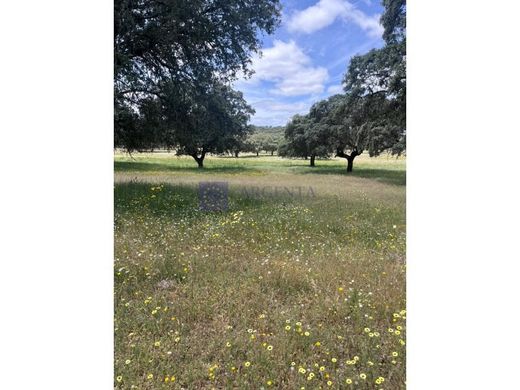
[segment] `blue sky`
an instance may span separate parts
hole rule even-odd
[[[235,88],[243,92],[246,99],[257,111],[251,122],[257,125],[283,125],[295,114],[308,112],[309,107],[315,102],[341,91],[341,82],[351,56],[364,53],[371,49],[383,46],[382,29],[379,23],[379,17],[383,10],[379,0],[282,0],[282,24],[272,36],[262,36],[263,43],[262,56],[254,56],[252,67],[256,73],[251,79],[236,81]]]

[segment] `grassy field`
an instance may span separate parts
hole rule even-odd
[[[158,153],[115,157],[115,387],[123,389],[268,389],[405,389],[405,305],[405,160],[386,157],[356,159],[352,176],[345,174],[345,160],[317,160],[315,168],[309,168],[305,160],[288,160],[275,157],[207,158],[204,170],[198,170],[193,159]],[[198,186],[199,181],[225,181],[229,183],[229,210],[220,212],[199,211]]]

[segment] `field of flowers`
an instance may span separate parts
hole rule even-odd
[[[362,156],[351,177],[344,174],[345,162],[340,160],[318,161],[316,168],[307,167],[304,160],[281,160],[276,157],[210,158],[204,170],[192,169],[193,160],[160,154],[129,157],[116,154],[115,193],[115,387],[121,389],[393,389],[405,389],[406,329],[405,266],[405,161],[384,157],[373,159]],[[229,210],[220,212],[200,212],[197,188],[198,181],[225,181],[229,183]],[[272,195],[272,188],[304,188],[304,196],[289,196],[289,192]],[[267,196],[248,196],[244,188],[271,188]]]

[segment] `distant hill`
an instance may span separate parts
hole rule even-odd
[[[279,146],[284,140],[285,127],[281,126],[253,126],[253,132],[248,137],[242,148],[244,152],[254,152],[258,154],[263,151],[271,154],[272,155],[277,151]]]
[[[275,138],[284,138],[284,134],[285,128],[284,126],[253,126],[254,130],[253,134],[258,134],[269,135]]]

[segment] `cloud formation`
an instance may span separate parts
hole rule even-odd
[[[255,109],[256,113],[252,121],[253,124],[264,125],[271,125],[275,126],[287,123],[290,118],[296,114],[306,114],[313,102],[312,100],[308,100],[291,103],[285,103],[270,99],[265,99],[251,102]]]
[[[371,37],[379,37],[383,34],[383,29],[379,21],[380,17],[378,14],[370,16],[358,9],[351,3],[345,0],[320,0],[318,3],[303,10],[295,12],[290,18],[287,25],[290,32],[300,32],[309,34],[322,29],[332,24],[335,20],[339,18],[345,22],[353,22],[363,30]]]
[[[261,81],[274,82],[274,88],[270,90],[271,94],[286,96],[297,96],[309,94],[318,94],[323,92],[325,88],[325,83],[329,77],[327,69],[323,67],[314,67],[311,60],[294,41],[284,42],[279,40],[275,40],[272,48],[263,49],[263,56],[254,56],[252,67],[255,71],[254,75],[251,79],[243,82],[247,84],[257,84]]]

